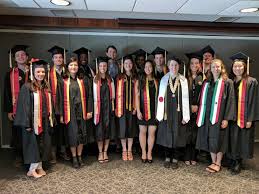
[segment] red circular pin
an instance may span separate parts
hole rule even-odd
[[[163,102],[164,98],[163,100],[163,97],[159,97],[159,101],[162,102]]]

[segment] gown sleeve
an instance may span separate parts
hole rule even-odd
[[[86,91],[87,107],[87,112],[89,113],[93,112],[93,93],[92,80],[88,78],[85,75],[84,82]]]
[[[5,85],[4,92],[4,112],[11,113],[12,111],[12,96],[11,91],[10,76],[10,72],[8,71],[5,76],[5,82],[4,80]]]
[[[231,120],[236,120],[236,108],[235,95],[233,81],[229,79],[225,81],[225,94],[223,95],[226,95],[226,103],[225,113],[223,119],[228,121]]]
[[[23,127],[26,129],[32,127],[32,102],[30,88],[29,84],[24,84],[21,89],[19,93],[18,101],[17,106],[17,110],[14,122],[15,125]]]
[[[251,121],[250,122],[254,121],[258,121],[259,119],[259,105],[258,82],[256,79],[252,78],[251,79],[248,90],[248,102],[247,121]]]

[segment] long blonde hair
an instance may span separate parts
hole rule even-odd
[[[215,63],[220,64],[221,68],[221,72],[220,75],[223,79],[224,80],[228,79],[228,75],[224,64],[222,60],[220,59],[213,59],[211,64]],[[210,81],[213,79],[213,76],[211,71],[210,70],[208,76],[207,80]]]

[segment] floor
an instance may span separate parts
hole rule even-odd
[[[37,180],[26,177],[26,169],[13,167],[13,155],[11,150],[0,149],[0,193],[6,194],[13,193],[17,194],[28,193],[42,194],[55,193],[114,193],[152,193],[156,194],[163,193],[235,193],[259,193],[259,144],[255,144],[255,155],[254,159],[247,161],[245,165],[245,169],[238,175],[232,175],[225,167],[220,173],[210,174],[205,171],[206,163],[201,162],[196,166],[187,166],[181,161],[180,166],[177,170],[163,168],[163,159],[155,156],[153,164],[143,164],[139,156],[135,155],[135,160],[131,162],[125,162],[121,160],[119,154],[110,154],[110,162],[106,164],[99,164],[94,156],[88,156],[86,159],[87,165],[79,169],[73,169],[70,162],[60,162],[48,170],[46,176]]]

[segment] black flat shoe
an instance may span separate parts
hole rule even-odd
[[[169,161],[165,161],[164,164],[165,169],[166,168],[170,168],[171,164],[171,162]]]
[[[149,162],[147,163],[151,163],[149,164],[153,163],[153,160],[151,159],[146,160]]]
[[[83,161],[81,156],[78,156],[78,162],[80,166],[84,166],[85,165],[84,161]]]
[[[172,162],[171,167],[172,169],[176,169],[180,166],[178,166],[178,162]]]
[[[77,158],[78,157],[73,157],[73,161],[72,166],[77,169],[78,167],[79,169],[79,164]]]
[[[147,159],[142,159],[142,163],[146,163],[147,161]]]

